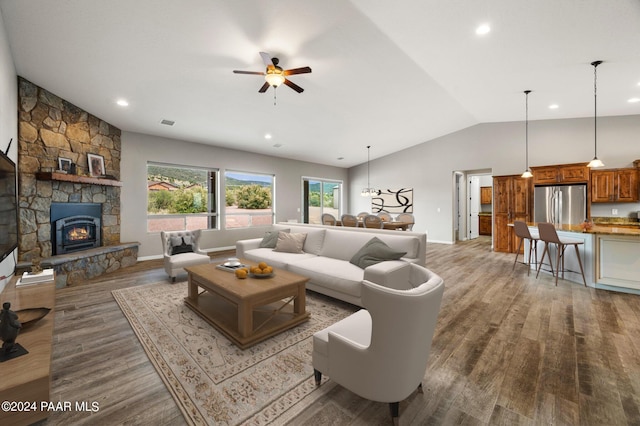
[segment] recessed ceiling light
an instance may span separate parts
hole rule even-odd
[[[476,34],[479,35],[485,35],[489,33],[491,29],[489,25],[485,23],[480,25],[476,28]]]
[[[549,109],[558,109],[559,107],[559,105],[557,104],[551,104],[550,106],[549,104]]]
[[[129,105],[129,102],[127,100],[123,99],[119,99],[115,102],[120,106],[125,107]]]
[[[272,139],[272,135],[268,133],[264,135],[264,138],[268,140]]]
[[[640,98],[632,98],[627,101],[630,103],[635,103],[640,102]]]
[[[342,160],[345,158],[343,157],[338,157],[337,160]]]
[[[273,147],[278,148],[282,147],[282,144],[278,143],[277,143],[273,145]]]

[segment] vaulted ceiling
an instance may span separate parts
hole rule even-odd
[[[366,161],[368,144],[373,159],[479,123],[524,120],[525,110],[524,90],[529,89],[529,120],[594,116],[594,73],[591,61],[604,60],[598,68],[598,116],[640,114],[640,102],[628,102],[640,95],[640,0],[411,0],[396,2],[377,0],[236,0],[0,0],[0,8],[18,74],[124,130],[349,168]],[[310,66],[314,72],[289,77],[306,90],[300,95],[284,85],[275,91],[257,92],[264,82],[262,76],[233,74],[232,70],[264,71],[260,50],[279,58],[282,68]],[[474,32],[481,23],[488,23],[492,31],[481,37]],[[126,108],[115,104],[122,97],[130,103]],[[161,124],[162,120],[176,121],[172,127]]]

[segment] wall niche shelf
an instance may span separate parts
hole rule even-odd
[[[96,185],[120,187],[122,186],[122,182],[117,180],[112,179],[68,174],[56,172],[37,172],[35,177],[39,180],[58,181],[62,181],[74,183],[92,184]]]

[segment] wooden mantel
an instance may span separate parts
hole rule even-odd
[[[37,172],[35,177],[39,180],[43,180],[64,181],[74,183],[80,183],[107,186],[122,187],[122,182],[117,180],[105,178],[94,177],[68,174],[56,172]]]

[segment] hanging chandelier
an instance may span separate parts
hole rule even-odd
[[[603,167],[604,163],[598,159],[597,154],[597,66],[604,62],[600,60],[590,63],[594,68],[594,158],[588,163],[587,167],[594,168]]]
[[[525,147],[526,167],[525,172],[520,176],[523,178],[529,178],[533,177],[532,173],[530,170],[528,160],[528,96],[531,90],[524,90],[526,102],[525,100],[525,109],[526,113],[525,114]]]
[[[371,187],[370,182],[370,146],[367,146],[368,153],[367,160],[367,187],[362,190],[361,192],[361,196],[366,197],[374,196],[379,194],[379,191],[376,189]]]

